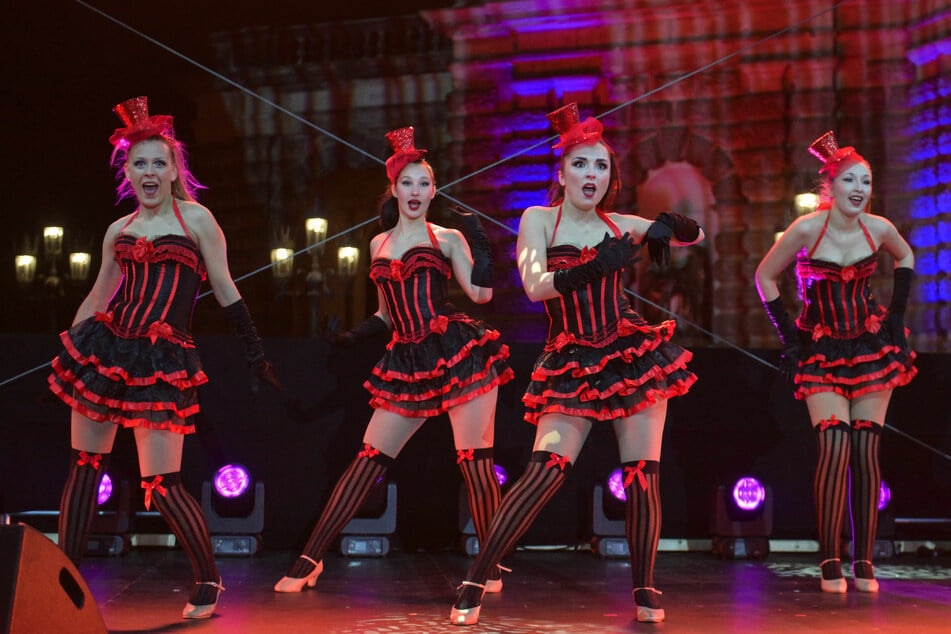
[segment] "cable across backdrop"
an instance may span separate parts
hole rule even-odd
[[[12,219],[14,234],[33,235],[47,222],[98,241],[108,222],[125,210],[113,208],[105,138],[112,124],[109,106],[133,94],[148,93],[154,113],[170,112],[190,149],[194,171],[209,188],[202,196],[228,235],[231,267],[269,345],[285,358],[279,368],[304,396],[304,414],[288,415],[282,403],[246,399],[225,388],[247,381],[223,363],[206,398],[209,424],[197,463],[214,453],[242,453],[266,437],[269,456],[241,456],[282,481],[277,463],[296,450],[355,446],[368,414],[360,384],[369,367],[357,358],[331,375],[319,334],[335,321],[348,327],[376,308],[366,270],[377,199],[387,183],[381,166],[387,130],[413,124],[433,163],[442,199],[483,214],[496,249],[496,300],[474,309],[519,348],[523,376],[543,336],[544,313],[524,297],[514,265],[514,235],[522,208],[543,202],[556,165],[544,113],[568,101],[578,101],[584,113],[602,118],[620,160],[624,184],[617,208],[650,217],[671,207],[700,221],[708,239],[676,256],[667,272],[638,267],[628,285],[637,309],[651,320],[672,315],[678,319],[681,343],[696,351],[704,371],[697,392],[672,409],[667,448],[709,471],[665,478],[665,501],[682,493],[681,530],[704,532],[689,503],[691,483],[760,463],[784,446],[802,458],[792,465],[786,451],[776,461],[800,507],[786,518],[793,533],[810,496],[803,466],[812,460],[805,413],[774,378],[773,334],[752,284],[755,266],[780,231],[799,213],[797,196],[811,191],[816,169],[805,147],[827,128],[868,156],[876,179],[872,211],[893,220],[916,251],[918,274],[908,318],[912,344],[922,353],[921,374],[905,392],[927,395],[948,378],[951,235],[948,229],[951,117],[941,103],[948,93],[946,43],[951,10],[944,2],[811,1],[751,2],[724,0],[693,6],[657,1],[591,2],[472,2],[327,24],[280,14],[273,23],[198,13],[187,35],[173,17],[149,18],[117,3],[76,2],[66,10],[77,30],[46,25],[69,51],[89,43],[86,86],[78,90],[52,53],[41,53],[28,82],[42,98],[11,108],[8,119],[32,122],[12,133],[24,151],[14,162],[66,186],[49,188],[9,170],[12,209],[33,206],[37,213]],[[2,316],[4,332],[33,332],[25,349],[11,342],[0,400],[24,399],[14,409],[32,423],[37,447],[65,440],[65,411],[34,404],[56,343],[48,324],[68,325],[82,289],[66,288],[55,296],[13,283],[13,266],[3,277],[19,308]],[[948,499],[949,417],[897,392],[889,422],[898,456],[933,464],[929,486]],[[500,402],[500,450],[517,454],[530,440],[514,389]],[[214,301],[205,297],[196,307],[196,334],[205,329],[210,348],[227,357],[226,325]],[[720,361],[745,372],[735,397],[724,401]],[[313,507],[341,466],[330,459],[316,467]],[[745,456],[696,456],[699,447],[735,447],[744,438]],[[615,463],[613,443],[591,463],[591,479]],[[65,170],[35,169],[65,156],[82,158]],[[325,219],[323,235],[307,232],[307,218]],[[24,503],[22,494],[10,494],[6,472],[3,497]],[[435,203],[433,222],[450,223]],[[13,40],[34,47],[29,30]],[[875,287],[888,290],[891,278],[883,275]],[[155,82],[159,69],[177,81]],[[49,355],[30,356],[48,344]],[[421,463],[440,469],[421,453]]]

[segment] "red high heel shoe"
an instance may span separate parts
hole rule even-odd
[[[208,585],[216,589],[214,602],[207,604],[195,604],[189,601],[183,610],[182,617],[189,619],[202,619],[209,618],[214,614],[220,593],[225,590],[219,577],[218,582],[207,581],[201,582],[196,582],[197,586]],[[197,588],[193,595],[197,592],[201,592]]]
[[[285,576],[275,584],[274,591],[281,593],[292,593],[301,592],[305,586],[310,587],[314,587],[319,576],[322,573],[323,567],[322,561],[315,561],[309,557],[302,555],[298,558],[304,559],[311,563],[315,566],[314,570],[305,577],[301,578],[289,577]]]
[[[459,587],[460,593],[455,605],[451,608],[450,620],[452,624],[461,626],[477,624],[481,607],[481,601],[485,591],[485,585],[467,581],[463,581]],[[477,588],[482,590],[477,600],[473,601],[473,591],[469,591],[467,587]],[[464,608],[457,607],[461,604],[469,606]]]

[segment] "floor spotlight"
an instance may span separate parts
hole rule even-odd
[[[624,490],[622,469],[617,469],[611,473],[604,483],[596,483],[593,490],[592,501],[592,531],[593,535],[592,546],[594,552],[604,558],[629,558],[629,548],[626,537],[624,516],[625,512],[626,495]]]
[[[732,486],[718,486],[716,491],[711,530],[713,537],[712,543],[714,556],[723,559],[763,559],[769,554],[769,537],[772,531],[773,515],[773,498],[771,488],[762,484],[759,480],[751,476],[740,477]]]
[[[894,542],[895,530],[895,516],[893,507],[891,503],[892,495],[891,489],[886,481],[882,480],[880,485],[877,506],[879,514],[875,541],[873,545],[872,560],[879,560],[890,559],[896,555]],[[854,557],[853,543],[851,539],[851,533],[852,529],[851,522],[845,521],[843,525],[845,544],[844,549],[850,556]]]
[[[397,508],[397,488],[394,482],[385,483],[381,477],[374,486],[366,500],[356,515],[341,531],[340,550],[345,557],[385,557],[390,551],[390,537],[396,530]]]
[[[202,508],[205,513],[214,551],[217,555],[248,556],[260,550],[264,521],[265,488],[262,482],[253,482],[249,471],[240,465],[230,464],[220,467],[215,474],[212,482],[207,481],[203,482],[201,500]]]
[[[463,549],[467,556],[474,557],[478,555],[480,546],[479,542],[469,508],[469,503],[468,494],[464,483],[460,484],[459,503],[459,528],[462,535],[462,543]],[[495,475],[500,487],[504,487],[508,480],[508,474],[506,469],[499,464],[495,464],[494,469]]]
[[[86,554],[93,556],[114,556],[126,554],[131,549],[130,527],[133,513],[131,495],[131,488],[128,480],[124,478],[113,479],[109,473],[104,473],[97,492],[97,511],[94,517],[87,542]]]

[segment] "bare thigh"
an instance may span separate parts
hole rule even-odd
[[[453,408],[448,412],[453,432],[455,449],[485,448],[494,446],[494,427],[497,399],[497,387],[471,400]]]
[[[157,430],[140,427],[135,427],[134,434],[139,462],[141,476],[145,478],[160,474],[177,472],[181,470],[181,463],[184,435],[166,430]]]
[[[661,456],[662,442],[667,410],[667,400],[663,400],[650,406],[627,418],[619,419],[614,422],[614,428],[617,439],[620,459],[622,463],[638,460],[660,461]]]
[[[585,418],[556,413],[543,415],[539,418],[533,450],[556,453],[561,456],[566,456],[573,465],[575,463],[592,426],[592,421]]]
[[[406,443],[415,433],[427,419],[408,417],[380,408],[374,411],[364,435],[363,441],[391,458],[396,458]]]
[[[813,427],[817,426],[821,420],[830,420],[833,416],[840,421],[850,421],[850,401],[845,397],[833,392],[821,392],[804,397]]]
[[[871,392],[855,398],[851,401],[851,414],[852,420],[860,419],[865,420],[870,420],[880,425],[884,424],[890,399],[892,394],[892,389],[887,390]]]
[[[72,449],[102,454],[111,453],[118,427],[116,423],[94,421],[75,410],[71,410],[70,429]]]

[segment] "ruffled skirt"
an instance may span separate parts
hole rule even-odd
[[[426,333],[418,337],[401,337],[394,335],[384,355],[376,365],[364,386],[371,394],[370,405],[410,417],[431,417],[445,412],[453,407],[469,401],[511,380],[515,376],[507,361],[509,348],[499,342],[499,333],[480,320],[472,319],[463,314],[452,314],[434,318]]]
[[[649,325],[637,315],[626,317],[619,322],[616,336],[609,337],[602,343],[583,342],[569,335],[562,334],[547,344],[545,350],[535,363],[530,383],[522,400],[527,408],[525,419],[535,425],[544,414],[558,413],[598,420],[612,420],[630,416],[659,401],[687,393],[697,377],[685,367],[693,353],[669,342],[676,326],[673,321],[666,321],[656,326]]]
[[[116,335],[102,322],[89,318],[59,335],[66,349],[51,361],[53,372],[48,379],[50,389],[73,409],[93,420],[114,423],[127,427],[144,427],[186,434],[194,431],[193,417],[199,410],[197,387],[208,381],[195,348],[183,346],[159,337],[144,337],[124,338]]]
[[[795,379],[796,387],[796,398],[802,399],[814,393],[835,392],[849,399],[871,392],[890,389],[909,383],[918,371],[913,365],[916,355],[907,345],[894,345],[885,327],[874,333],[867,331],[852,339],[840,339],[824,336],[814,341],[810,339],[805,342],[803,353]]]

